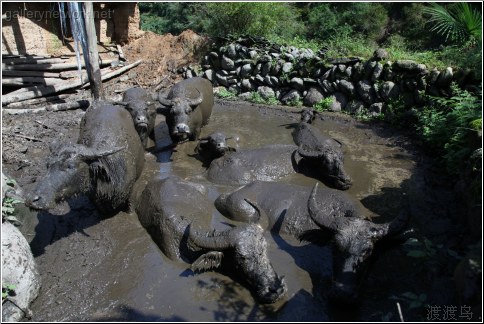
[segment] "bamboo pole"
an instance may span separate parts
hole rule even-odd
[[[2,70],[2,75],[3,77],[7,76],[24,77],[39,77],[52,78],[56,78],[61,77],[60,73],[51,72],[35,71],[31,71],[11,70]]]
[[[71,102],[55,104],[47,105],[35,108],[17,109],[7,109],[3,108],[4,113],[11,115],[15,115],[27,113],[33,113],[45,111],[63,111],[68,110],[88,108],[90,105],[90,101],[83,99],[84,100],[71,101]]]
[[[21,86],[27,84],[31,84],[52,85],[63,81],[62,79],[58,78],[53,78],[31,77],[3,77],[1,83],[3,85],[11,85],[9,86],[15,85],[19,85]]]
[[[12,103],[26,100],[49,95],[82,86],[84,83],[79,80],[69,82],[63,82],[59,84],[48,86],[35,86],[26,88],[21,92],[13,92],[2,96],[2,105],[6,105]],[[121,74],[135,67],[140,64],[143,60],[139,60],[131,64],[101,76],[102,81],[107,80],[111,78]]]
[[[61,63],[65,63],[65,59],[57,58],[45,58],[41,59],[25,58],[16,58],[14,59],[4,59],[3,62],[7,65],[29,64],[46,64]]]
[[[8,105],[3,107],[3,109],[8,109],[21,108],[28,107],[36,105],[54,101],[63,101],[67,98],[73,94],[60,94],[54,96],[44,97],[31,99],[19,102],[12,103]]]
[[[89,69],[87,69],[87,72],[90,83],[91,88],[92,96],[96,101],[105,98],[101,77],[101,75],[98,57],[97,40],[96,31],[94,21],[94,17],[93,6],[92,2],[83,2],[84,14],[84,19],[86,31],[88,53],[87,57],[89,62]]]
[[[56,71],[73,69],[77,69],[78,67],[77,63],[69,63],[47,64],[29,64],[7,65],[2,62],[2,70],[16,70],[39,71]],[[109,65],[114,62],[118,61],[118,59],[106,59],[108,60],[103,60],[99,63],[101,66],[105,66]],[[85,63],[81,61],[81,67],[85,67]]]

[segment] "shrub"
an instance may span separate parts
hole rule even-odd
[[[292,37],[298,34],[302,34],[304,30],[304,25],[300,22],[298,12],[295,7],[287,3],[253,2],[220,2],[216,3],[205,3],[199,7],[201,15],[208,18],[203,21],[203,28],[210,36],[226,37],[230,35],[234,36],[243,35],[260,36],[269,38],[273,36],[288,37]]]
[[[432,98],[432,104],[428,106],[417,114],[418,122],[417,129],[425,142],[436,153],[440,155],[447,169],[450,174],[457,174],[465,161],[467,161],[473,152],[477,149],[482,146],[480,139],[482,135],[482,112],[481,99],[459,88],[454,83],[452,86],[453,95],[450,99],[442,98]]]
[[[313,105],[313,108],[320,112],[325,111],[327,111],[332,103],[333,103],[333,99],[330,97],[326,97],[317,103]]]

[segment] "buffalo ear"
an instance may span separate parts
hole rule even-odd
[[[58,151],[59,147],[60,149],[61,144],[58,140],[54,140],[54,141],[50,143],[49,148],[50,152],[52,153]]]
[[[211,251],[202,255],[196,260],[192,263],[191,268],[192,272],[202,272],[206,270],[214,269],[220,267],[223,256],[223,252],[215,251]]]

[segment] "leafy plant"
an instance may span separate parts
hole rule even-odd
[[[420,258],[429,260],[436,257],[438,252],[444,248],[443,244],[435,244],[430,240],[426,238],[420,240],[416,238],[410,238],[404,243],[404,247],[407,251],[407,256],[414,258]],[[458,253],[450,249],[444,251],[449,256],[456,259],[461,259],[462,257]]]
[[[313,105],[313,108],[317,110],[318,111],[327,111],[332,103],[333,103],[333,99],[331,97],[327,97],[321,100],[317,103]]]
[[[301,99],[294,98],[286,103],[288,104],[286,105],[297,107],[301,107],[303,104]]]
[[[236,98],[236,94],[231,91],[226,89],[227,88],[221,88],[216,94],[217,97],[228,100],[232,100]]]
[[[424,8],[424,13],[430,15],[429,21],[433,26],[429,29],[451,41],[462,43],[471,39],[472,38],[480,42],[482,38],[482,14],[477,10],[472,8],[470,4],[466,2],[456,2],[445,7],[436,3],[429,3],[429,7]]]
[[[2,221],[6,220],[11,222],[15,225],[20,225],[20,223],[15,216],[14,217],[16,211],[14,205],[20,203],[22,203],[22,201],[11,197],[5,197],[2,202]],[[8,187],[10,187],[14,188],[16,185],[16,181],[13,179],[7,179],[5,182]]]
[[[418,122],[417,129],[427,145],[436,153],[440,155],[448,170],[452,174],[458,173],[464,161],[467,161],[470,156],[481,144],[478,139],[481,135],[482,119],[481,99],[473,95],[466,91],[460,89],[457,85],[454,84],[450,87],[454,95],[450,98],[432,98],[432,103],[417,114]]]
[[[427,305],[427,296],[425,293],[417,294],[413,292],[405,292],[398,296],[392,296],[391,299],[398,300],[406,301],[409,305],[409,309],[413,309],[423,307]]]
[[[437,249],[443,247],[443,245],[434,245],[433,242],[426,238],[421,241],[415,238],[410,238],[404,243],[404,247],[408,250],[407,256],[415,258],[431,258],[436,257]]]
[[[15,294],[16,285],[10,284],[5,284],[5,286],[2,282],[2,302],[9,296],[14,296]]]
[[[251,96],[248,99],[248,101],[258,104],[264,104],[275,105],[279,104],[279,101],[273,96],[271,96],[265,99],[257,92],[251,92]]]

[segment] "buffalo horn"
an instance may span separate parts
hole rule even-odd
[[[165,94],[160,92],[158,96],[158,101],[164,106],[166,106],[171,107],[173,104],[172,100],[166,98]]]
[[[252,223],[257,223],[262,219],[268,219],[268,217],[267,215],[258,205],[246,198],[244,198],[245,201],[253,207],[256,211],[258,215],[255,219],[250,222]]]
[[[383,224],[375,224],[376,231],[372,234],[373,239],[380,239],[386,236],[392,236],[398,234],[403,231],[408,221],[408,213],[402,211],[399,216],[395,218],[391,221]]]
[[[201,92],[197,89],[196,89],[199,94],[197,98],[191,99],[189,99],[189,104],[191,107],[195,107],[199,105],[203,100],[203,96]]]
[[[120,101],[118,102],[114,102],[115,105],[119,105],[126,106],[128,105],[128,102]]]
[[[304,146],[299,146],[298,148],[298,152],[302,157],[309,158],[317,158],[321,156],[321,152],[317,151],[309,151],[306,149],[302,147]]]
[[[194,231],[190,228],[189,235],[189,239],[196,245],[202,248],[214,250],[225,250],[231,247],[229,240],[229,234],[231,229],[220,232],[214,232],[211,236],[199,234],[198,232]]]
[[[89,160],[98,158],[113,154],[118,152],[126,148],[127,147],[117,147],[110,149],[100,150],[102,149],[95,150],[91,148],[81,146],[79,151],[79,155],[84,159]]]

